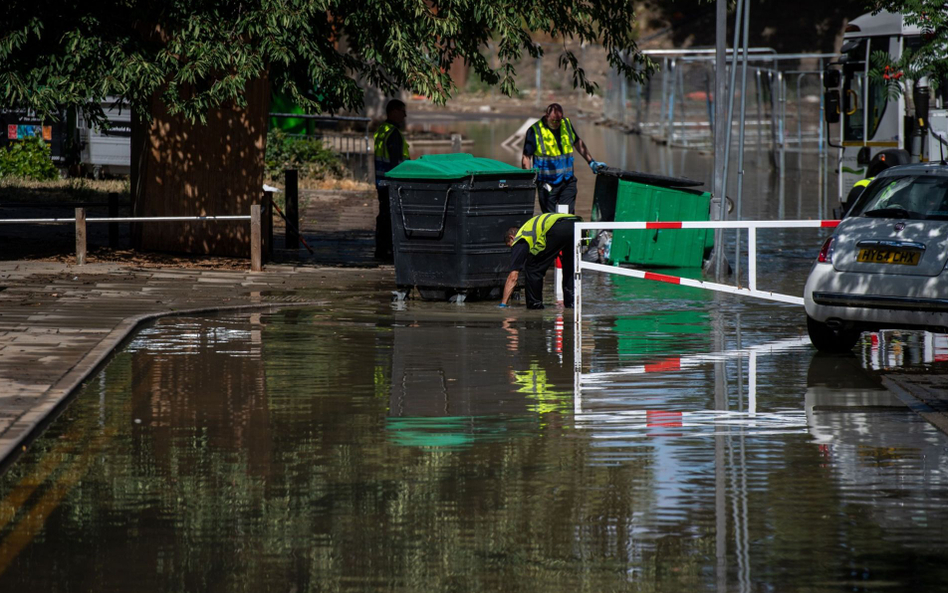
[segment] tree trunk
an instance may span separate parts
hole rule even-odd
[[[244,109],[224,105],[208,112],[207,124],[191,123],[182,117],[169,114],[157,93],[150,104],[151,122],[133,117],[131,145],[131,188],[134,217],[250,215],[250,205],[261,202],[264,170],[264,156],[270,96],[269,80],[262,78],[250,83],[246,90],[249,105]],[[211,221],[207,222],[153,222],[137,223],[131,232],[136,249],[245,257],[250,255],[250,221]]]

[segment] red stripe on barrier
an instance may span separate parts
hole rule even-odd
[[[839,220],[825,220],[821,221],[821,227],[828,228],[833,228],[838,226],[840,222]]]
[[[679,229],[682,228],[682,222],[675,222],[658,221],[654,222],[646,222],[646,229],[671,229],[675,228]]]
[[[681,370],[680,357],[675,357],[667,359],[661,361],[644,365],[645,373],[654,372],[664,372]]]
[[[652,280],[674,284],[680,284],[680,278],[678,277],[650,272],[645,272],[644,278],[648,280]]]
[[[682,427],[683,414],[680,412],[646,410],[646,425],[649,427]]]

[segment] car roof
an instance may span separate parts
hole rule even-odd
[[[884,177],[904,175],[912,175],[929,174],[941,176],[948,176],[948,164],[944,164],[940,161],[934,161],[925,163],[915,163],[911,164],[894,166],[886,169],[878,174],[877,177]]]

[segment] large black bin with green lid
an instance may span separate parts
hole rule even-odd
[[[389,187],[396,283],[402,290],[415,286],[424,299],[447,299],[461,294],[466,298],[499,298],[508,272],[510,250],[504,243],[504,232],[511,227],[519,227],[533,215],[535,196],[535,172],[490,159],[456,154],[426,155],[416,160],[405,161],[387,173],[385,183]]]

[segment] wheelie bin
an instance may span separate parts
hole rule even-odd
[[[521,226],[533,215],[535,196],[535,173],[496,160],[455,153],[440,155],[428,155],[402,163],[387,173],[385,182],[389,187],[396,283],[400,292],[416,287],[422,298],[436,300],[454,300],[499,298],[508,272],[510,249],[505,245],[504,234],[508,228]]]
[[[608,168],[597,175],[594,198],[593,220],[619,221],[709,221],[711,194],[693,188],[703,183],[694,180],[641,173]],[[647,267],[689,268],[700,267],[713,246],[713,231],[708,229],[650,229],[646,230],[617,230],[612,233],[608,259],[613,263],[627,263]]]

